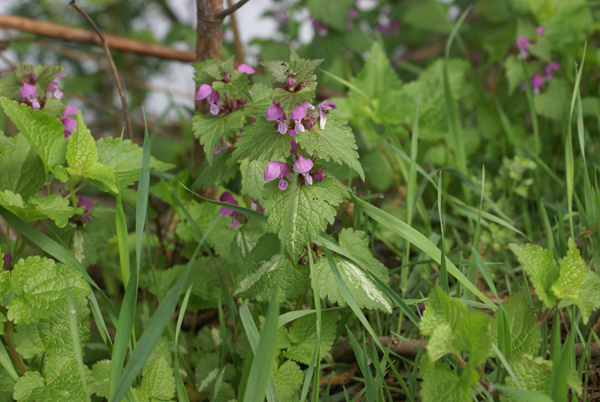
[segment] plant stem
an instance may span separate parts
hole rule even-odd
[[[25,365],[20,355],[16,351],[15,345],[13,340],[14,326],[12,322],[8,321],[5,323],[4,338],[8,348],[13,358],[16,362],[19,369],[22,375],[25,375],[26,369]]]

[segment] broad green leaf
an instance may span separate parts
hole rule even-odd
[[[423,381],[421,391],[421,397],[423,402],[438,402],[442,401],[465,402],[470,402],[472,393],[469,384],[463,379],[458,377],[448,366],[437,363],[432,367],[426,370],[423,376]]]
[[[423,335],[431,336],[438,325],[445,324],[449,324],[451,328],[456,329],[459,323],[468,312],[468,308],[459,302],[461,301],[446,295],[437,285],[429,296],[429,300],[420,323],[420,330]]]
[[[364,182],[364,173],[358,159],[357,146],[351,129],[343,118],[337,116],[337,112],[330,112],[323,130],[318,124],[311,129],[297,135],[296,141],[304,150],[310,154],[317,153],[319,157],[327,161],[332,160],[339,164],[344,163],[357,172]]]
[[[469,355],[469,363],[474,367],[484,362],[490,354],[492,350],[490,332],[491,317],[480,311],[468,311],[457,324],[454,330],[455,339],[454,344],[457,349]]]
[[[162,336],[157,342],[155,346],[150,354],[147,359],[142,370],[142,375],[144,376],[156,359],[161,358],[165,359],[169,368],[172,364],[172,352],[170,342],[168,336]]]
[[[214,81],[212,84],[212,88],[217,91],[218,91],[223,101],[226,101],[225,97],[229,98],[229,100],[233,100],[234,97],[247,100],[250,98],[249,89],[249,74],[241,72],[235,69],[231,69],[227,72],[230,77],[230,81],[227,83],[221,80]]]
[[[41,160],[33,148],[22,134],[7,139],[8,145],[0,145],[0,191],[9,190],[16,194],[20,194],[24,200],[28,200],[31,196],[35,195],[45,182],[44,171],[44,166]]]
[[[435,328],[427,344],[427,354],[434,363],[436,361],[445,355],[454,353],[455,349],[454,344],[454,335],[451,326],[447,323],[442,323]]]
[[[286,116],[289,118],[293,109],[294,109],[299,105],[305,102],[311,102],[315,96],[315,92],[317,84],[316,82],[310,82],[302,89],[295,92],[290,92],[286,89],[277,86],[273,91],[270,99],[284,109]]]
[[[273,376],[277,391],[278,398],[282,401],[292,400],[293,397],[302,384],[303,380],[303,373],[299,366],[294,362],[288,360],[279,367],[278,369],[273,372]]]
[[[520,86],[521,82],[525,80],[523,69],[521,65],[521,61],[515,55],[511,55],[506,58],[504,64],[506,71],[506,76],[508,80],[509,90],[509,96],[513,93],[516,88]]]
[[[552,285],[559,276],[559,268],[554,259],[551,252],[539,246],[531,244],[521,245],[510,243],[509,247],[517,257],[524,270],[529,276],[537,294],[539,299],[549,308],[553,307],[557,301],[553,289],[551,289]]]
[[[272,93],[272,88],[266,86],[262,84],[253,84],[251,91],[251,100],[243,109],[246,116],[252,116],[258,119],[258,117],[264,117],[268,108],[271,104],[270,97]]]
[[[392,313],[392,303],[389,298],[361,267],[357,266],[355,262],[341,257],[335,257],[334,260],[344,282],[360,308],[378,309]],[[340,234],[339,246],[363,264],[372,274],[384,283],[389,283],[389,278],[386,267],[373,257],[369,249],[369,237],[363,232],[345,228]],[[327,297],[330,302],[345,305],[344,299],[338,288],[332,272],[326,259],[322,258],[317,261],[315,267],[316,275],[321,288],[320,293],[321,297]]]
[[[203,356],[198,362],[195,369],[197,391],[203,393],[211,392],[218,377],[220,372],[220,357],[213,353]],[[232,379],[235,374],[235,369],[230,363],[224,366],[225,373],[222,379],[227,380]]]
[[[142,148],[128,140],[120,141],[122,140],[108,137],[99,139],[96,143],[98,162],[111,168],[115,173],[118,179],[118,184],[120,188],[126,187],[132,185],[139,179],[142,166],[142,159],[143,153]],[[174,166],[160,161],[153,157],[150,157],[150,171],[165,171],[173,168]]]
[[[90,131],[84,124],[81,111],[78,111],[77,118],[77,128],[73,132],[67,148],[66,159],[70,166],[66,169],[71,175],[77,178],[83,177],[98,181],[102,183],[112,191],[116,193],[118,190],[116,183],[116,176],[113,170],[109,167],[98,162],[96,145]]]
[[[348,189],[332,176],[328,174],[322,182],[315,182],[311,186],[303,185],[295,188],[291,186],[283,191],[279,190],[277,181],[273,181],[266,184],[263,194],[265,212],[268,216],[268,222],[271,227],[278,231],[281,238],[289,205],[291,204],[291,221],[287,239],[281,239],[288,244],[288,250],[294,258],[300,254],[305,244],[320,235],[322,231],[326,229],[328,223],[333,224],[336,214],[335,208],[349,195]],[[294,199],[290,203],[290,197]]]
[[[511,355],[518,357],[526,354],[535,355],[541,343],[541,333],[534,313],[529,306],[525,298],[524,294],[520,292],[509,297],[507,301],[502,305],[507,319],[511,338],[511,346],[512,351]],[[497,332],[499,316],[498,312],[492,325],[492,342],[497,343]]]
[[[44,98],[47,92],[52,81],[54,81],[57,75],[64,71],[64,69],[62,66],[58,66],[36,65],[33,71],[37,77],[36,82],[35,80],[36,91],[40,98]]]
[[[251,162],[255,160],[268,162],[281,160],[289,155],[291,150],[291,137],[286,134],[280,134],[274,126],[273,122],[265,120],[264,116],[260,116],[254,124],[245,126],[244,130],[236,143],[236,149],[233,153],[232,159],[230,163],[234,163],[249,156]]]
[[[304,267],[297,265],[286,256],[279,254],[280,242],[275,234],[265,234],[259,241],[257,245],[243,261],[241,273],[238,277],[238,283],[233,294],[238,297],[248,298],[259,301],[267,301],[271,299],[276,283],[279,283],[280,294],[280,301],[293,299],[307,292],[309,285],[309,277],[308,270]]]
[[[222,383],[218,393],[219,394],[215,396],[213,400],[215,402],[233,402],[237,401],[237,399],[234,391],[232,387],[229,383]]]
[[[214,156],[214,152],[222,140],[225,140],[240,130],[243,126],[245,118],[242,110],[238,110],[229,114],[216,116],[210,115],[206,115],[198,113],[193,116],[192,129],[195,137],[199,139],[200,143],[204,146],[204,150],[208,163],[211,164]]]
[[[90,396],[86,391],[81,379],[77,362],[74,358],[66,357],[53,357],[45,360],[44,371],[44,377],[38,372],[28,372],[25,376],[20,378],[15,387],[14,397],[20,402],[49,401],[56,402],[89,402]],[[85,371],[86,381],[88,384],[92,382],[92,376],[90,371],[86,366]]]
[[[160,400],[171,400],[175,395],[175,381],[172,370],[167,362],[162,356],[156,359],[145,373],[142,379],[141,390],[146,394],[153,398]]]
[[[577,306],[581,306],[583,299],[581,292],[581,288],[587,267],[581,256],[573,238],[569,238],[567,255],[560,263],[560,274],[556,282],[554,282],[551,288],[557,298],[570,301]]]
[[[329,26],[334,28],[339,31],[345,31],[349,13],[354,4],[353,0],[308,0],[307,5],[313,19],[325,23]]]
[[[14,71],[5,75],[0,78],[0,96],[5,97],[12,100],[16,100],[20,99],[20,91],[22,88],[22,81],[19,80],[17,75]]]
[[[16,349],[24,358],[29,359],[33,358],[38,355],[45,353],[46,357],[61,356],[75,357],[73,347],[73,341],[69,327],[68,315],[70,314],[70,306],[66,303],[59,306],[53,314],[35,323],[19,325],[15,326],[14,341],[16,345]],[[73,302],[76,310],[76,317],[78,324],[78,330],[81,351],[89,339],[90,335],[89,311],[87,307],[87,299],[81,296],[74,298]]]
[[[206,158],[199,169],[200,174],[193,186],[194,188],[199,187],[206,189],[213,187],[223,186],[230,182],[235,177],[238,172],[238,166],[230,163],[230,161],[233,153],[228,150],[223,150],[222,152],[214,156],[211,165]]]
[[[289,331],[289,338],[293,345],[283,354],[287,357],[298,362],[306,364],[310,364],[311,359],[317,343],[317,332],[315,316],[310,315],[301,317],[294,321]],[[335,340],[338,312],[323,312],[321,318],[320,341],[319,348],[320,356],[326,356],[329,352]]]
[[[49,259],[36,256],[25,260],[21,259],[14,267],[12,278],[14,297],[7,306],[8,310],[8,319],[18,324],[28,324],[50,316],[60,307],[67,304],[67,298],[65,286],[65,278],[67,278],[71,293],[74,297],[91,295],[91,290],[80,273],[72,270],[66,266]]]
[[[581,292],[582,300],[580,307],[582,315],[583,323],[587,324],[591,313],[600,307],[600,277],[594,272],[588,269],[586,269],[580,292]]]
[[[5,401],[13,401],[13,395],[14,391],[15,381],[8,373],[6,370],[2,369],[0,372],[0,400]]]
[[[70,250],[78,261],[85,267],[97,262],[109,241],[116,234],[115,221],[115,212],[113,208],[109,208],[97,202],[89,212],[89,215],[93,218],[91,222],[82,224],[70,223],[63,228],[60,228],[50,223],[46,234],[51,238],[64,245]]]
[[[67,140],[64,136],[64,126],[58,118],[45,114],[39,109],[33,110],[25,104],[20,104],[14,101],[10,101],[6,98],[0,98],[0,103],[7,115],[23,135],[29,142],[43,162],[47,170],[52,172],[61,182],[66,182],[68,178],[66,170],[62,165],[65,161],[67,146]]]
[[[242,175],[242,184],[243,192],[247,194],[258,202],[262,203],[263,200],[262,195],[265,183],[264,178],[264,173],[267,165],[267,161],[249,161],[249,157],[241,161],[240,168]]]
[[[109,394],[109,381],[111,360],[102,360],[92,365],[92,374],[93,378],[92,389],[95,394],[101,397],[107,398]]]
[[[289,75],[294,75],[293,76],[297,83],[307,81],[315,81],[314,71],[318,65],[324,61],[322,59],[314,60],[302,59],[294,50],[290,48],[290,62],[281,61],[281,60],[266,61],[259,63],[263,66],[270,72],[276,82],[282,82],[286,80]]]
[[[229,60],[223,62],[219,60],[210,59],[202,62],[195,62],[191,63],[195,70],[194,80],[197,84],[199,86],[203,84],[210,84],[214,80],[223,80],[222,72],[228,72],[233,65]]]
[[[550,393],[551,379],[552,362],[548,361],[544,361],[541,357],[534,357],[530,355],[525,355],[521,357],[509,357],[508,361],[515,375],[518,382],[524,390],[531,391],[537,391],[547,395]],[[520,402],[525,400],[504,394],[501,395],[501,402]],[[518,388],[515,381],[512,377],[507,376],[506,381],[506,385],[514,388]]]

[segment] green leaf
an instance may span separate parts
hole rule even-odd
[[[132,144],[130,140],[121,141],[119,138],[115,139],[109,137],[98,140],[96,144],[98,162],[112,169],[115,173],[117,177],[119,187],[121,188],[129,186],[133,184],[139,179],[142,166],[142,162],[143,150],[136,144]],[[173,168],[175,166],[160,161],[153,157],[150,157],[150,171],[165,171]]]
[[[194,188],[199,187],[206,189],[213,187],[223,186],[230,182],[236,175],[238,171],[237,166],[231,164],[230,161],[233,153],[227,150],[224,150],[213,158],[212,165],[205,159],[199,170],[201,172],[193,186]]]
[[[91,290],[80,273],[70,269],[66,266],[49,259],[37,256],[20,260],[14,267],[12,275],[13,291],[15,296],[8,305],[8,319],[18,324],[28,324],[50,316],[56,312],[58,308],[67,304],[67,298],[65,286],[65,278],[67,278],[71,293],[74,297],[91,295]]]
[[[292,400],[293,397],[302,384],[303,380],[303,373],[298,364],[292,361],[285,361],[277,370],[273,372],[273,376],[275,383],[278,397],[282,401],[287,401]]]
[[[582,302],[579,306],[581,310],[583,323],[587,324],[591,313],[600,307],[600,277],[594,272],[586,268],[580,292],[582,297]]]
[[[316,20],[323,22],[339,31],[346,31],[346,24],[349,19],[349,13],[354,4],[353,0],[310,0],[306,3],[312,17]]]
[[[109,394],[109,381],[111,361],[107,359],[106,360],[102,360],[96,363],[92,367],[92,374],[93,378],[92,389],[95,394],[101,397],[107,398]]]
[[[355,262],[341,257],[335,257],[334,260],[339,271],[351,294],[360,308],[378,309],[392,313],[392,304],[389,298],[361,267],[357,266]],[[369,249],[369,237],[363,232],[347,228],[342,230],[339,237],[340,247],[345,250],[353,257],[361,262],[363,267],[367,268],[369,272],[383,282],[388,284],[389,280],[387,268],[373,257]],[[327,297],[331,303],[346,304],[333,275],[326,259],[322,258],[317,261],[315,268],[318,283],[322,286],[320,293],[321,297]]]
[[[141,390],[146,394],[153,398],[160,400],[171,400],[175,395],[175,380],[173,375],[173,371],[168,364],[164,357],[158,357],[152,364],[143,377],[141,386]]]
[[[264,178],[264,172],[268,163],[264,161],[251,161],[247,158],[242,160],[240,166],[240,170],[242,174],[242,184],[243,192],[245,193],[262,204],[263,200],[262,195],[265,183]]]
[[[20,194],[24,200],[28,200],[31,196],[35,195],[45,182],[44,171],[44,166],[41,160],[33,148],[22,134],[7,139],[8,143],[0,146],[0,191],[9,190],[16,194]]]
[[[86,390],[79,374],[79,370],[77,362],[74,358],[66,357],[54,357],[46,359],[44,369],[44,377],[38,372],[28,372],[25,376],[21,377],[15,386],[14,398],[21,402],[47,401],[60,402],[89,402],[90,397]],[[85,367],[85,374],[87,383],[91,383],[92,377],[90,370]]]
[[[200,359],[195,369],[197,391],[203,393],[212,391],[215,383],[220,372],[220,358],[215,354],[207,354]],[[235,369],[231,364],[228,364],[224,367],[225,373],[222,379],[227,380],[232,379],[235,374]]]
[[[98,158],[96,145],[90,131],[84,124],[81,111],[78,111],[77,118],[77,128],[72,134],[67,149],[66,159],[70,166],[67,170],[70,174],[78,178],[84,177],[101,182],[112,191],[117,193],[118,189],[116,185],[116,176],[113,170],[109,167],[98,162]]]
[[[69,323],[68,319],[70,312],[70,306],[66,303],[59,306],[53,314],[35,323],[21,325],[17,325],[15,329],[14,338],[17,352],[27,359],[30,359],[45,352],[46,357],[59,356],[75,357],[73,347],[73,341],[69,327]],[[87,298],[79,296],[73,300],[78,327],[80,346],[81,351],[89,339],[90,335],[89,311],[87,307]]]
[[[57,179],[63,182],[67,182],[68,176],[66,170],[62,165],[65,161],[67,146],[67,140],[64,136],[64,126],[58,118],[45,114],[38,109],[34,110],[26,105],[11,101],[6,98],[0,98],[0,103],[7,115],[23,135],[29,142],[43,162],[47,170],[53,172]]]
[[[235,163],[240,160],[249,157],[250,162],[256,160],[261,161],[278,161],[290,154],[291,148],[291,137],[286,134],[282,135],[275,128],[272,122],[266,120],[264,116],[260,116],[254,124],[245,126],[244,130],[241,135],[236,144],[237,148],[233,153],[232,159],[230,163]]]
[[[556,282],[554,282],[551,288],[557,298],[570,301],[577,306],[581,306],[583,299],[581,292],[581,288],[586,269],[586,265],[581,256],[573,238],[569,238],[567,255],[560,263],[560,274]]]
[[[40,98],[44,98],[45,97],[51,83],[51,82],[55,80],[56,76],[64,71],[64,68],[61,66],[56,66],[36,65],[34,68],[34,73],[36,74],[37,78],[35,82],[36,91]]]
[[[303,185],[295,188],[290,187],[283,191],[279,190],[277,181],[268,182],[263,193],[265,212],[268,216],[268,222],[271,227],[278,231],[281,238],[289,205],[291,205],[291,219],[287,239],[281,239],[289,246],[288,250],[294,257],[299,255],[307,242],[311,241],[320,235],[322,231],[326,229],[328,223],[333,224],[336,214],[335,207],[341,203],[344,197],[348,197],[349,193],[347,188],[331,175],[327,175],[323,181],[317,182],[310,186]]]
[[[291,75],[295,80],[297,84],[301,82],[310,81],[315,81],[314,71],[318,65],[322,63],[323,59],[312,60],[300,58],[296,51],[290,48],[290,62],[278,60],[260,62],[260,65],[264,66],[271,74],[276,82],[282,83]]]
[[[549,361],[545,361],[540,357],[535,358],[530,355],[525,355],[521,357],[509,357],[508,361],[516,377],[516,379],[523,389],[527,391],[537,391],[547,395],[550,393],[552,363]],[[504,394],[500,397],[502,402],[520,402],[525,400]],[[512,377],[508,376],[506,379],[506,385],[515,388],[518,386]]]
[[[251,101],[243,109],[246,116],[252,116],[256,118],[261,117],[265,117],[266,112],[271,103],[270,99],[273,89],[262,84],[253,84],[251,91]]]
[[[97,202],[88,214],[93,218],[91,222],[82,224],[70,223],[62,229],[50,223],[48,227],[47,235],[51,238],[67,247],[73,254],[78,261],[85,267],[95,263],[99,260],[101,254],[106,248],[110,239],[116,234],[115,221],[115,212],[113,208],[109,208]]]
[[[403,17],[403,22],[406,21],[406,24],[425,31],[430,31],[445,34],[451,33],[450,32],[452,25],[448,17],[448,6],[434,1],[424,1],[413,3],[412,5],[406,12]]]
[[[297,265],[286,256],[279,254],[280,242],[275,234],[265,234],[242,263],[242,271],[238,278],[238,283],[234,292],[234,296],[252,299],[258,301],[269,301],[272,297],[276,282],[279,284],[281,302],[298,297],[306,293],[309,286],[309,275],[307,269]]]
[[[468,308],[462,304],[458,300],[447,295],[437,285],[429,296],[429,300],[420,323],[420,330],[423,335],[431,336],[438,325],[447,324],[451,326],[454,330],[463,318],[468,312]]]
[[[317,338],[316,317],[312,315],[307,316],[301,317],[294,321],[289,331],[289,338],[292,344],[284,354],[287,358],[309,365],[314,351],[317,346]],[[320,340],[319,346],[320,356],[326,356],[329,352],[334,343],[336,334],[338,312],[323,312],[321,317]]]
[[[454,341],[454,335],[451,326],[447,323],[442,323],[435,328],[427,344],[427,354],[431,359],[434,362],[447,354],[452,354],[455,352]]]
[[[502,305],[507,320],[510,333],[511,341],[512,356],[521,356],[525,354],[535,355],[541,343],[541,332],[537,322],[536,316],[527,303],[524,293],[520,292],[509,297],[506,302]],[[497,329],[499,325],[500,314],[497,313],[492,324],[492,342],[497,343],[498,332]]]
[[[508,80],[509,90],[509,96],[513,93],[516,88],[520,86],[521,82],[525,80],[523,69],[521,65],[521,61],[514,55],[510,55],[505,60],[504,64],[506,71],[506,76]]]
[[[58,226],[63,227],[67,224],[69,218],[81,210],[69,206],[69,200],[63,198],[57,195],[37,196],[32,196],[26,206],[20,194],[15,194],[8,190],[0,193],[0,204],[26,222],[29,222],[46,218],[53,219]]]
[[[510,243],[509,247],[517,257],[524,270],[529,276],[537,294],[539,299],[549,308],[553,307],[557,301],[553,289],[551,289],[552,285],[559,276],[559,268],[554,259],[551,252],[539,246],[531,244],[521,245]]]
[[[213,89],[219,92],[220,96],[229,98],[231,100],[235,97],[247,100],[250,97],[249,92],[250,87],[248,86],[249,82],[249,75],[234,69],[232,69],[227,72],[230,77],[230,82],[226,83],[220,80],[215,81],[211,84]],[[223,101],[227,101],[224,98]]]
[[[6,370],[2,369],[0,372],[0,401],[8,401],[12,402],[13,400],[14,387],[16,382],[15,379],[11,378],[11,377]],[[15,372],[15,376],[18,381],[18,377]]]
[[[12,100],[20,100],[20,91],[22,88],[22,81],[19,80],[16,72],[12,72],[7,74],[0,78],[0,96],[5,97]]]
[[[309,130],[299,134],[296,139],[297,143],[309,154],[317,153],[319,157],[328,161],[331,159],[338,164],[344,163],[357,172],[364,182],[364,173],[358,159],[357,146],[351,129],[343,118],[339,117],[335,111],[332,111],[328,117],[324,130],[318,124]]]
[[[461,378],[448,367],[444,365],[436,363],[433,367],[426,370],[423,376],[423,380],[421,392],[421,397],[423,402],[437,402],[442,401],[465,402],[470,402],[472,393],[469,385],[465,380]]]
[[[306,101],[310,103],[314,99],[317,82],[310,82],[302,90],[295,92],[290,92],[284,88],[278,87],[275,88],[271,96],[271,100],[275,103],[279,104],[279,106],[283,108],[288,119],[291,113],[298,105],[302,104]]]
[[[195,137],[199,139],[200,143],[204,146],[204,150],[208,163],[211,164],[214,156],[214,152],[221,141],[227,139],[234,134],[238,133],[243,126],[245,118],[242,110],[238,110],[229,114],[216,116],[197,113],[193,116],[192,129]]]
[[[480,311],[468,311],[457,324],[454,331],[455,337],[454,343],[457,349],[470,355],[469,364],[474,367],[484,362],[490,354],[492,350],[490,332],[491,317]]]

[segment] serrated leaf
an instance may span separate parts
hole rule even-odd
[[[289,331],[289,338],[293,345],[283,354],[287,357],[298,362],[306,364],[310,364],[314,350],[317,346],[316,316],[308,315],[299,318],[294,321]],[[326,356],[329,352],[334,343],[337,327],[337,312],[324,312],[321,317],[321,327],[319,348],[320,352],[320,356]]]
[[[43,163],[33,148],[22,134],[5,139],[9,142],[5,145],[0,145],[0,191],[9,190],[16,194],[20,194],[24,200],[28,200],[32,196],[44,185],[45,181]]]
[[[294,362],[288,360],[280,366],[277,370],[273,371],[273,376],[277,392],[277,395],[280,400],[286,401],[290,400],[301,386],[303,382],[303,373],[299,366]]]
[[[52,315],[35,323],[21,325],[17,325],[15,329],[14,340],[17,352],[27,359],[30,359],[45,352],[46,357],[59,356],[64,356],[75,357],[74,353],[73,342],[71,335],[68,318],[71,309],[67,303],[58,307]],[[76,309],[80,346],[81,351],[90,336],[89,311],[87,307],[87,299],[84,297],[77,297],[72,300]]]
[[[336,112],[332,111],[328,117],[324,129],[321,129],[319,125],[316,125],[311,129],[297,135],[296,141],[307,153],[311,154],[316,153],[321,158],[329,161],[330,159],[339,164],[344,163],[358,173],[364,182],[364,173],[358,160],[359,156],[356,151],[357,147],[354,136],[351,129],[347,124],[346,120],[338,116]]]
[[[211,164],[214,156],[214,152],[221,141],[237,133],[244,126],[244,114],[242,110],[237,110],[229,114],[214,116],[197,113],[193,116],[192,129],[195,137],[198,138],[204,149],[208,163]]]
[[[230,69],[228,73],[230,77],[230,82],[226,83],[220,80],[212,82],[212,88],[217,91],[218,91],[221,97],[225,96],[231,100],[235,97],[239,99],[244,99],[248,100],[250,96],[249,91],[249,75],[234,69]]]
[[[214,187],[223,186],[230,182],[236,175],[238,171],[238,166],[230,163],[232,152],[225,150],[213,157],[212,164],[211,166],[206,158],[199,169],[200,174],[194,184],[194,187],[200,187],[207,189]]]
[[[147,359],[143,367],[142,371],[142,375],[146,375],[146,371],[149,370],[154,361],[159,358],[163,358],[167,363],[169,367],[172,365],[172,357],[171,346],[169,340],[166,336],[162,336],[157,342],[155,346],[150,354]]]
[[[215,396],[213,400],[215,402],[237,402],[237,397],[236,399],[235,393],[232,387],[229,383],[222,383],[218,393],[219,394]]]
[[[92,367],[92,372],[93,380],[92,389],[95,394],[101,397],[107,398],[109,394],[109,387],[110,371],[111,361],[107,359],[106,360],[102,360],[96,363]]]
[[[581,306],[583,299],[581,292],[581,287],[587,267],[581,256],[573,238],[569,238],[567,255],[560,263],[560,274],[556,282],[554,282],[551,288],[557,298],[570,301],[577,306]]]
[[[512,243],[508,245],[517,257],[524,270],[529,276],[537,294],[539,299],[549,308],[553,307],[557,302],[555,294],[551,289],[552,285],[559,277],[559,268],[554,259],[551,252],[539,246],[531,244],[519,245]]]
[[[290,61],[288,62],[277,60],[260,62],[271,74],[276,82],[283,83],[289,75],[292,75],[297,83],[313,80],[315,80],[314,71],[318,65],[322,63],[322,59],[311,60],[300,58],[296,51],[290,48]]]
[[[234,163],[249,156],[250,161],[258,160],[259,161],[278,161],[290,154],[291,148],[291,137],[286,134],[282,135],[275,128],[272,122],[268,121],[261,115],[254,124],[245,126],[244,130],[241,135],[236,144],[236,149],[233,153],[233,157],[230,163]]]
[[[105,249],[109,241],[116,233],[114,209],[96,203],[89,213],[92,218],[91,222],[82,224],[70,223],[62,229],[50,223],[48,227],[47,235],[73,252],[74,256],[86,267],[97,262],[101,254]]]
[[[7,115],[31,145],[43,162],[47,170],[53,172],[57,179],[63,182],[67,182],[68,176],[66,170],[62,165],[65,161],[67,145],[67,140],[64,136],[64,127],[61,121],[56,117],[45,114],[38,109],[34,110],[29,107],[25,104],[21,104],[4,98],[0,98],[0,103]]]
[[[512,356],[521,356],[525,354],[535,355],[541,343],[541,332],[537,322],[536,316],[529,306],[525,298],[523,292],[510,296],[506,302],[502,305],[508,322],[511,339]],[[499,323],[499,314],[496,314],[491,330],[492,342],[497,344],[497,330]]]
[[[594,272],[588,269],[586,269],[580,292],[582,296],[582,302],[580,306],[583,323],[587,324],[591,313],[600,307],[600,277]]]
[[[67,303],[67,296],[65,279],[67,279],[71,294],[74,297],[91,295],[91,290],[80,273],[72,270],[66,266],[49,259],[37,256],[20,260],[14,267],[12,275],[12,290],[15,296],[8,305],[8,319],[18,324],[28,324],[46,318],[55,313],[57,309]]]
[[[451,354],[455,352],[454,343],[454,337],[452,329],[448,323],[442,323],[435,328],[427,344],[427,354],[431,359],[434,362],[447,354]]]
[[[458,350],[469,354],[469,364],[474,367],[484,362],[492,350],[490,333],[491,317],[480,311],[468,311],[457,324],[453,331],[455,336],[454,344]]]
[[[196,372],[196,383],[198,392],[209,392],[213,390],[217,378],[220,372],[220,358],[215,354],[207,354],[200,359],[196,367],[195,374]],[[223,378],[224,382],[230,379],[235,375],[235,368],[230,364],[226,364],[224,368],[225,372]]]
[[[22,87],[22,82],[18,80],[16,72],[12,72],[7,74],[0,78],[0,96],[5,97],[12,100],[16,100],[20,99],[20,91]]]
[[[279,254],[280,248],[280,242],[275,234],[265,234],[259,241],[257,245],[243,261],[241,273],[238,277],[238,283],[234,292],[235,296],[252,299],[258,301],[267,301],[271,299],[276,283],[279,283],[280,294],[280,301],[295,298],[306,293],[309,287],[309,279],[308,270],[293,263],[287,256]]]
[[[468,312],[468,308],[460,303],[457,299],[452,298],[446,294],[437,286],[436,286],[429,296],[429,300],[419,326],[420,330],[423,335],[431,336],[437,326],[445,323],[450,325],[453,330]]]
[[[263,200],[262,195],[265,183],[264,178],[264,172],[268,163],[264,161],[249,161],[249,157],[241,161],[240,170],[242,174],[242,191],[262,204]]]
[[[146,394],[153,398],[161,400],[171,400],[175,395],[175,380],[173,375],[173,371],[168,364],[164,357],[158,357],[152,364],[146,372],[142,379],[141,390]]]
[[[126,187],[132,185],[139,179],[142,166],[142,150],[137,144],[132,144],[130,140],[125,140],[121,143],[121,139],[114,139],[109,137],[100,139],[96,143],[98,162],[112,169],[115,173],[118,179],[118,184],[120,188]],[[161,162],[154,157],[150,157],[150,171],[165,171],[173,168],[174,165]]]
[[[392,313],[392,304],[389,298],[361,267],[357,266],[353,261],[347,260],[342,257],[334,257],[334,261],[344,281],[359,307],[371,309],[378,309]],[[341,248],[345,250],[358,260],[376,277],[384,283],[389,283],[389,278],[387,268],[373,257],[369,249],[369,238],[363,231],[355,231],[349,228],[341,230],[339,243]],[[327,297],[331,303],[346,304],[343,296],[339,291],[333,274],[326,259],[322,258],[317,261],[315,268],[317,281],[323,288],[320,292],[321,297]]]
[[[307,5],[312,17],[316,20],[321,21],[334,28],[342,32],[347,30],[346,25],[349,19],[348,15],[354,4],[354,0],[334,0],[336,1],[308,0]]]
[[[288,244],[288,250],[293,257],[298,256],[307,242],[311,241],[318,236],[326,229],[328,223],[333,224],[336,214],[335,207],[341,203],[344,197],[348,197],[349,193],[347,188],[331,175],[327,175],[322,182],[316,182],[310,186],[303,185],[295,188],[289,187],[283,191],[279,190],[277,180],[267,183],[263,192],[264,206],[265,212],[268,216],[268,222],[270,226],[279,232],[280,239]],[[287,239],[281,239],[288,208],[291,203],[291,221]]]
[[[271,101],[278,104],[285,111],[285,115],[289,117],[293,109],[295,109],[298,105],[302,104],[306,101],[311,103],[315,96],[315,92],[317,84],[316,82],[310,82],[302,90],[295,92],[290,92],[284,88],[276,87],[271,95]]]
[[[37,95],[42,99],[45,97],[51,83],[56,77],[56,76],[64,71],[64,68],[61,66],[56,66],[36,65],[34,68],[34,72],[37,76],[35,84]]]
[[[253,116],[256,118],[261,117],[265,117],[266,111],[271,104],[270,98],[273,90],[265,85],[261,84],[254,84],[251,89],[251,100],[243,109],[246,116]]]
[[[462,379],[447,366],[437,363],[433,367],[426,370],[423,376],[423,381],[420,394],[423,402],[437,402],[442,401],[465,402],[470,402],[472,393],[469,384]]]
[[[66,159],[70,166],[66,169],[69,173],[77,178],[83,177],[98,181],[102,183],[112,191],[117,193],[118,189],[116,185],[116,176],[113,170],[109,167],[98,162],[96,146],[94,139],[84,123],[81,111],[78,111],[77,118],[77,127],[73,132],[67,148],[67,152]]]
[[[82,212],[82,208],[74,208],[69,205],[69,200],[56,195],[34,196],[25,204],[20,194],[15,194],[8,190],[0,193],[0,204],[26,222],[47,218],[52,219],[58,227],[63,227],[68,224],[68,219],[76,213]]]
[[[47,401],[58,402],[89,402],[90,396],[87,392],[81,378],[77,361],[73,358],[67,357],[54,357],[46,359],[44,369],[44,377],[38,372],[28,372],[25,376],[21,377],[15,386],[15,392],[14,397],[20,402]],[[92,380],[92,376],[90,370],[84,365],[84,371],[87,383],[90,384]]]
[[[540,357],[535,358],[530,355],[525,355],[521,357],[509,357],[508,361],[517,380],[523,389],[529,391],[536,391],[547,395],[550,393],[552,362],[545,361]],[[507,395],[508,394],[501,394],[501,402],[525,402],[525,400]],[[506,376],[506,385],[517,389],[516,381],[510,376]]]

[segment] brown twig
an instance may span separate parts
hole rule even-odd
[[[119,74],[111,54],[107,39],[103,35],[95,23],[83,9],[77,5],[75,0],[71,0],[70,5],[76,9],[90,24],[100,39],[110,64],[111,68],[121,99],[123,107],[123,112],[130,139],[133,141],[133,135],[129,113],[125,93],[120,79]]]
[[[212,16],[216,19],[220,19],[221,20],[233,13],[240,8],[250,0],[240,0],[234,5],[227,8],[228,9],[220,10]]]
[[[50,37],[67,41],[86,43],[102,46],[102,43],[94,31],[78,28],[17,16],[0,14],[0,28],[13,29]],[[194,52],[190,51],[181,51],[167,46],[149,43],[143,41],[120,37],[115,35],[107,34],[103,34],[108,43],[109,47],[113,50],[135,53],[136,54],[183,62],[191,62],[196,60],[196,56]]]

